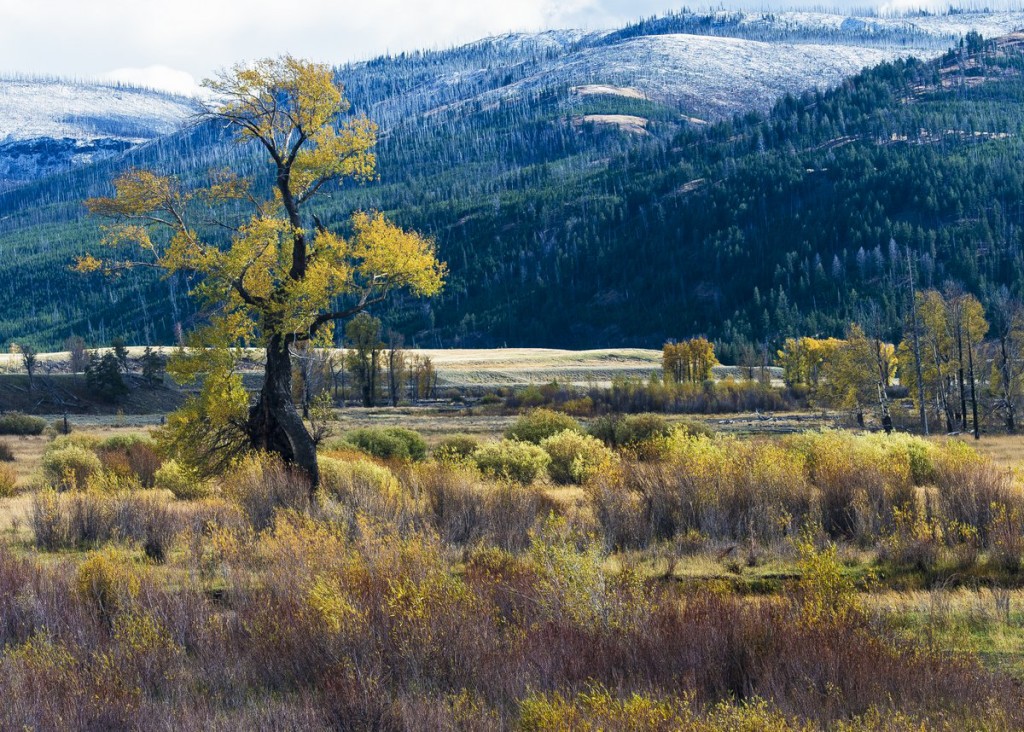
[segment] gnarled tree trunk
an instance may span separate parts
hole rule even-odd
[[[267,347],[264,383],[256,403],[250,410],[248,425],[249,438],[253,448],[279,454],[286,463],[294,464],[308,473],[314,491],[319,481],[316,446],[292,400],[291,387],[291,361],[288,349],[281,336],[273,336]]]

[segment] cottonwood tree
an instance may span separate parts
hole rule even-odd
[[[202,381],[202,391],[168,420],[167,441],[171,450],[200,450],[202,468],[223,467],[225,456],[244,446],[273,452],[304,469],[317,485],[318,469],[314,442],[292,400],[292,346],[329,340],[334,323],[349,318],[401,288],[428,297],[441,289],[446,270],[430,240],[397,227],[375,212],[354,212],[347,232],[330,231],[318,222],[309,205],[331,185],[343,180],[368,181],[375,177],[376,125],[364,116],[341,118],[350,108],[329,67],[285,56],[237,66],[204,83],[220,103],[207,110],[207,117],[234,129],[240,141],[257,145],[265,154],[272,180],[271,195],[255,181],[224,171],[199,188],[188,187],[179,179],[132,169],[115,180],[116,195],[86,202],[92,213],[112,219],[104,240],[120,253],[103,259],[88,255],[78,261],[79,270],[113,272],[139,265],[200,275],[199,292],[215,315],[190,338],[190,349],[173,358],[168,368],[178,379]],[[265,351],[264,383],[253,404],[242,386],[230,348],[255,342]],[[210,233],[229,230],[230,246],[219,246]],[[248,209],[241,220],[220,213]]]
[[[397,407],[401,398],[402,387],[406,377],[407,366],[406,362],[407,356],[403,349],[404,341],[401,334],[389,330],[388,335],[388,350],[386,356],[388,371],[388,390],[391,406]]]
[[[936,413],[944,419],[947,434],[956,430],[956,400],[952,390],[955,383],[956,361],[954,355],[954,342],[950,336],[951,330],[947,305],[941,294],[934,289],[916,293],[914,312],[919,331],[919,338],[922,366],[920,383],[916,373],[904,372],[900,379],[910,387],[916,398],[922,398],[933,406]],[[906,354],[912,353],[909,338],[900,349]]]
[[[663,348],[663,374],[665,383],[700,383],[712,378],[712,368],[719,363],[715,355],[714,345],[705,338],[699,337],[676,343],[666,343]]]
[[[967,293],[959,286],[951,284],[946,286],[945,299],[951,340],[955,345],[955,355],[960,398],[960,428],[966,431],[968,427],[967,405],[969,399],[971,406],[973,430],[976,440],[980,437],[977,390],[977,376],[976,367],[982,363],[981,345],[989,327],[983,307],[974,295]]]
[[[64,346],[69,354],[70,368],[72,373],[81,373],[84,369],[88,362],[88,355],[86,351],[86,342],[81,336],[71,335],[65,341]]]
[[[38,351],[34,345],[28,344],[20,344],[20,352],[23,367],[28,377],[28,388],[29,392],[33,391],[34,385],[34,377],[38,361]]]
[[[435,397],[438,376],[437,371],[430,357],[423,355],[414,355],[407,361],[407,368],[410,396],[414,399],[426,399]]]
[[[345,330],[346,341],[349,348],[346,354],[347,366],[353,377],[354,384],[359,390],[364,407],[375,407],[380,392],[381,368],[381,355],[385,345],[380,337],[381,321],[365,313],[360,313],[347,324]]]
[[[863,411],[867,407],[876,403],[884,415],[886,409],[885,390],[895,375],[897,362],[894,346],[866,335],[859,324],[851,324],[847,330],[845,340],[840,341],[820,367],[820,379],[813,395],[815,402],[836,408],[854,410],[858,416],[858,421],[863,423]]]
[[[993,298],[990,310],[996,339],[995,354],[992,371],[991,382],[995,397],[995,409],[1003,415],[1007,431],[1011,434],[1017,432],[1017,406],[1024,391],[1024,303],[1012,297],[1006,288],[1000,288]]]
[[[782,349],[777,352],[777,362],[783,369],[783,379],[788,386],[804,385],[813,389],[818,385],[823,365],[832,358],[843,342],[837,338],[820,339],[808,337],[786,339]]]
[[[921,331],[922,375],[924,397],[934,404],[935,411],[944,417],[947,433],[968,428],[967,407],[970,401],[973,420],[973,432],[977,438],[980,434],[977,387],[979,371],[984,359],[982,352],[983,340],[989,329],[983,306],[975,297],[956,288],[947,288],[946,295],[934,289],[917,293],[916,316]],[[919,386],[916,374],[904,372],[902,379],[914,389]],[[906,340],[900,349],[905,353],[911,353],[910,344]]]

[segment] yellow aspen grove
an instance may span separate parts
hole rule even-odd
[[[205,115],[235,130],[240,142],[260,145],[272,172],[272,194],[261,193],[259,184],[224,171],[203,187],[186,187],[176,179],[141,170],[128,171],[114,182],[115,196],[88,200],[89,211],[110,220],[103,243],[115,247],[113,256],[79,258],[78,270],[114,272],[135,266],[151,266],[170,273],[185,272],[201,276],[200,294],[216,313],[209,325],[192,335],[190,352],[172,360],[169,369],[180,378],[202,380],[204,390],[168,422],[171,447],[200,444],[203,431],[215,430],[218,448],[205,467],[223,464],[222,457],[240,445],[273,452],[308,472],[314,486],[319,482],[315,445],[294,404],[291,390],[293,348],[328,340],[335,322],[354,316],[400,288],[425,297],[440,291],[447,268],[437,259],[434,242],[392,224],[378,212],[355,212],[345,234],[327,230],[306,206],[330,185],[343,180],[368,181],[375,178],[376,124],[362,116],[341,119],[350,107],[329,66],[285,56],[231,69],[204,83],[218,101]],[[226,352],[242,343],[258,343],[265,351],[265,379],[254,403],[250,404]],[[232,242],[226,248],[203,238],[201,231],[230,229]],[[248,210],[240,223],[217,218],[220,210]]]
[[[666,343],[663,348],[663,374],[665,383],[700,383],[711,378],[713,367],[719,364],[714,352],[714,345],[705,338],[699,337],[677,343]]]

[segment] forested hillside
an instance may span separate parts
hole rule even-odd
[[[667,338],[704,333],[728,348],[801,334],[841,334],[847,320],[873,308],[894,333],[901,319],[906,260],[895,256],[909,248],[922,288],[954,278],[986,298],[998,285],[1021,283],[1022,119],[1022,53],[1016,36],[991,45],[975,33],[961,44],[953,16],[922,20],[839,22],[790,18],[680,14],[607,34],[553,33],[503,37],[456,50],[383,59],[338,70],[354,108],[382,122],[378,183],[336,191],[317,214],[328,227],[340,226],[354,207],[380,207],[402,224],[434,236],[451,272],[445,293],[428,303],[395,301],[383,315],[421,346],[490,345],[659,345]],[[0,316],[0,342],[30,339],[52,347],[73,331],[99,344],[119,335],[137,342],[172,342],[177,323],[186,328],[195,317],[187,280],[134,271],[112,281],[68,271],[73,255],[98,249],[99,224],[86,218],[81,200],[108,191],[111,178],[127,166],[155,167],[196,181],[227,165],[259,177],[252,153],[209,124],[99,163],[0,194],[0,290],[8,306]],[[696,57],[709,89],[716,89],[707,59],[732,48],[755,72],[722,80],[722,90],[702,100],[665,90],[666,68],[645,61]],[[887,61],[833,89],[800,93],[825,53],[858,66],[873,50],[888,59],[906,51],[937,56],[939,44],[956,48],[938,61]],[[789,66],[802,58],[797,86],[769,110],[756,72]]]

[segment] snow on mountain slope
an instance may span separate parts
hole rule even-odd
[[[1004,11],[994,12],[980,11],[882,16],[862,16],[802,11],[787,11],[778,13],[745,13],[739,25],[746,26],[771,25],[777,28],[790,28],[804,32],[815,30],[828,31],[855,31],[866,34],[898,30],[941,40],[955,39],[973,30],[987,37],[1003,35],[1024,26],[1024,11]]]
[[[892,58],[897,54],[882,48],[869,47],[768,43],[735,38],[671,34],[635,38],[610,46],[591,48],[574,54],[553,69],[547,69],[515,84],[491,93],[505,95],[535,92],[558,84],[622,86],[637,89],[649,98],[677,105],[690,114],[700,117],[720,118],[751,109],[765,110],[786,92],[798,93],[811,87],[832,85],[864,68]]]
[[[866,67],[902,56],[937,57],[971,29],[993,38],[1024,26],[1024,12],[958,12],[896,16],[854,16],[815,12],[738,12],[691,13],[685,11],[643,21],[614,31],[551,30],[539,33],[511,33],[481,40],[459,48],[384,57],[338,69],[354,104],[388,130],[404,124],[446,119],[446,115],[492,109],[505,102],[528,103],[539,95],[558,99],[575,116],[575,100],[601,95],[577,93],[579,89],[629,89],[686,117],[719,119],[750,110],[767,110],[780,95],[833,85]],[[148,90],[82,82],[0,79],[0,190],[80,164],[103,159],[173,131],[197,109],[196,101]],[[617,113],[617,109],[599,109],[596,113]]]
[[[372,74],[388,75],[389,83],[405,75],[416,82],[392,87],[391,93],[365,100],[371,114],[388,128],[391,123],[479,106],[483,109],[553,91],[566,98],[573,88],[625,87],[635,89],[640,95],[679,109],[683,114],[718,119],[753,109],[765,111],[783,94],[831,86],[868,66],[911,55],[926,59],[939,56],[972,29],[994,38],[1024,26],[1023,12],[954,12],[949,14],[892,16],[855,16],[815,12],[774,13],[721,11],[709,14],[683,12],[649,20],[613,32],[555,31],[505,34],[444,52],[421,54],[415,69],[404,60],[381,59],[348,67],[345,72],[357,87],[367,87]]]
[[[152,90],[94,83],[53,80],[19,79],[0,79],[0,189],[76,165],[99,160],[178,129],[198,108],[197,101]]]

